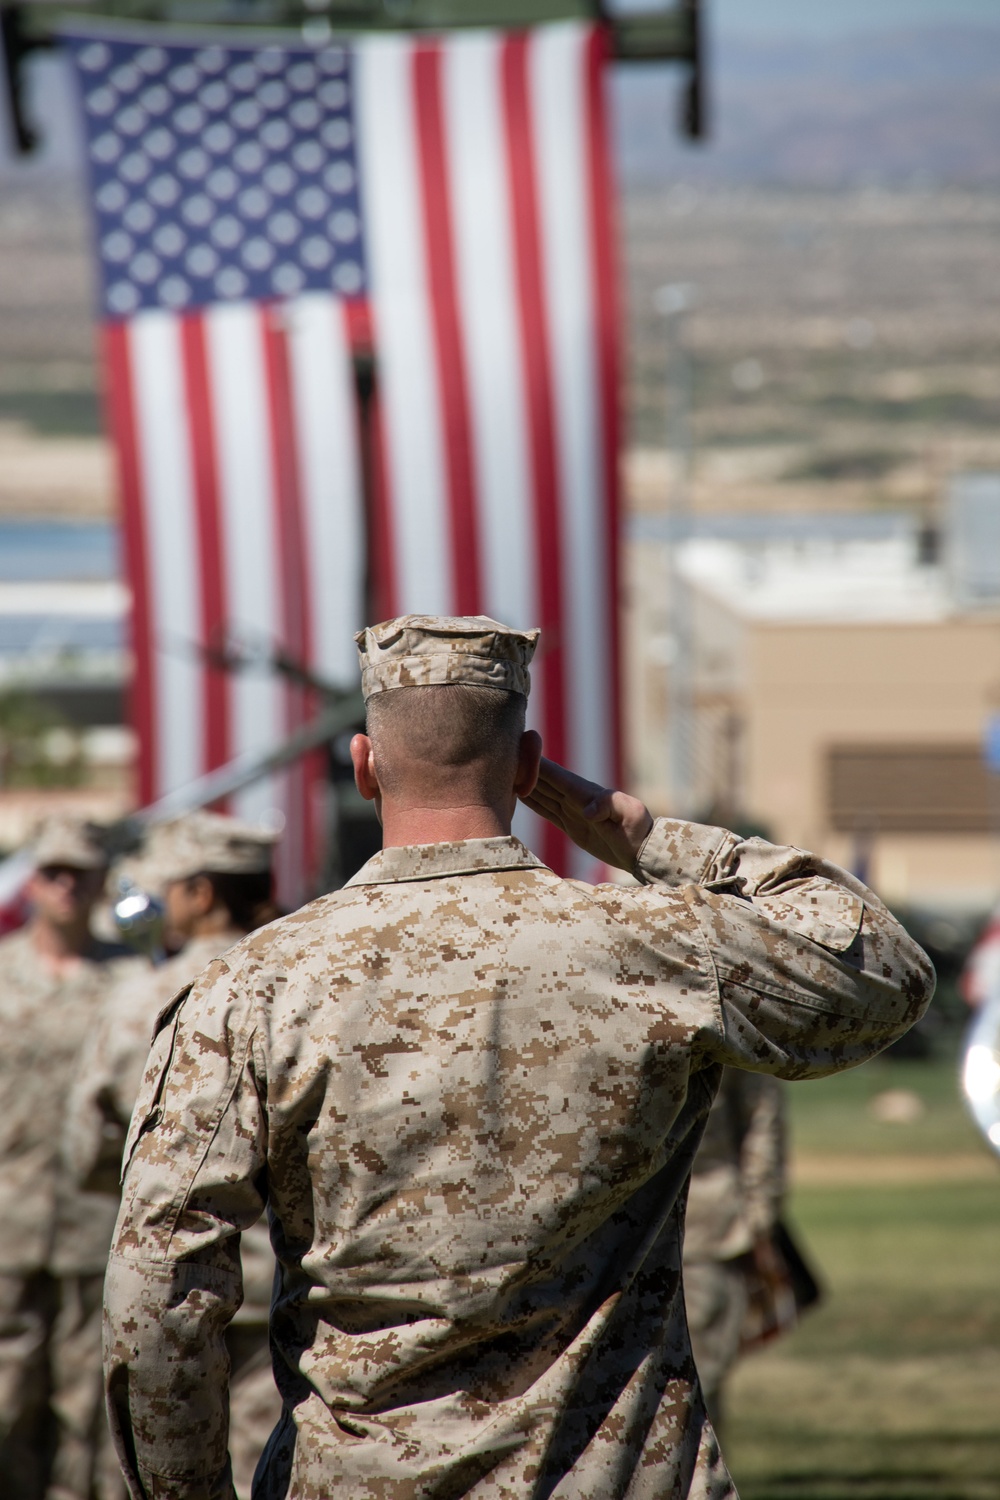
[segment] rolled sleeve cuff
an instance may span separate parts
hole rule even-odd
[[[228,1500],[232,1492],[227,1458],[229,1364],[223,1332],[241,1299],[240,1273],[194,1262],[147,1262],[113,1254],[105,1281],[104,1363],[110,1428],[121,1465],[137,1492],[153,1500]]]
[[[647,885],[662,884],[671,886],[704,883],[718,867],[723,849],[738,842],[736,836],[722,828],[670,819],[662,818],[656,820],[637,856],[633,873],[640,882]]]

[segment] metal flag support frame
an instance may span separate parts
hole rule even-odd
[[[299,30],[306,40],[322,44],[331,34],[378,30],[436,31],[477,26],[515,28],[566,19],[600,20],[609,28],[615,60],[632,63],[676,62],[689,69],[679,123],[682,133],[692,140],[704,139],[707,127],[702,0],[680,0],[670,9],[630,13],[609,10],[603,0],[21,0],[0,5],[0,40],[12,134],[18,153],[29,154],[40,141],[25,106],[25,64],[35,52],[54,47],[56,30],[69,19],[85,17],[161,24],[169,28],[195,27],[274,28]]]
[[[288,738],[264,752],[247,752],[114,823],[108,830],[109,849],[116,855],[136,848],[148,828],[213,805],[331,741],[364,718],[364,703],[360,691],[342,692],[282,658],[269,664],[278,673],[304,680],[326,700],[319,714]],[[0,863],[0,909],[12,901],[35,869],[30,849],[20,849]],[[227,664],[231,670],[236,665],[231,660]]]

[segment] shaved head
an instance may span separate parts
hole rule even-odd
[[[446,806],[456,795],[484,794],[491,796],[508,792],[517,773],[519,748],[525,726],[526,698],[520,693],[458,683],[400,688],[372,695],[367,704],[367,732],[371,743],[378,780],[383,792],[394,798],[414,796]]]

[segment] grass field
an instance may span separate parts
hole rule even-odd
[[[826,1299],[793,1334],[744,1362],[730,1384],[726,1452],[743,1500],[1000,1500],[1000,1166],[966,1118],[958,1095],[954,1062],[878,1062],[835,1079],[789,1088],[794,1155],[790,1218],[826,1286]],[[906,1089],[921,1097],[925,1113],[910,1124],[883,1124],[870,1113],[870,1100],[886,1089]]]

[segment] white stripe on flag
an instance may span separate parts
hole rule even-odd
[[[361,40],[356,53],[356,100],[359,156],[369,278],[386,438],[391,538],[397,573],[400,612],[451,613],[450,558],[441,407],[437,383],[424,248],[411,39],[389,36]]]
[[[602,453],[596,361],[596,327],[586,144],[587,140],[586,51],[588,29],[571,22],[539,30],[531,44],[531,74],[544,268],[562,486],[561,521],[564,564],[567,707],[575,770],[602,783],[611,774],[608,591],[605,562]]]
[[[179,325],[175,315],[153,309],[137,314],[129,329],[132,361],[137,437],[148,543],[151,632],[156,661],[157,700],[155,705],[157,786],[154,794],[161,795],[197,777],[203,771],[202,666],[195,653],[202,634],[192,468]]]
[[[456,275],[468,379],[481,540],[483,612],[501,621],[525,629],[538,624],[532,490],[525,419],[523,365],[517,336],[518,316],[500,69],[505,41],[502,33],[468,32],[448,39],[444,53],[444,94],[449,154],[449,186],[454,224]],[[524,842],[538,846],[538,818],[521,806],[515,816],[515,831]],[[529,705],[529,719],[537,728],[538,698]]]
[[[282,638],[282,623],[277,585],[279,553],[275,525],[270,429],[260,313],[253,304],[231,304],[212,307],[206,313],[206,339],[214,396],[220,479],[220,506],[230,622],[236,633],[271,647]],[[277,744],[286,734],[284,690],[279,678],[254,671],[236,674],[232,681],[232,754],[265,750]],[[233,810],[252,822],[275,806],[280,794],[274,778],[264,779],[236,795]]]
[[[483,611],[501,621],[526,629],[536,623],[531,487],[524,420],[523,370],[519,347],[509,193],[500,81],[503,40],[496,32],[466,34],[449,40],[445,49],[444,87],[459,304],[466,355],[482,543]]]
[[[338,299],[319,293],[303,296],[288,305],[286,317],[301,488],[305,559],[310,575],[312,657],[317,673],[344,687],[354,686],[357,678],[357,656],[352,637],[363,621],[364,531],[352,366],[343,307]]]

